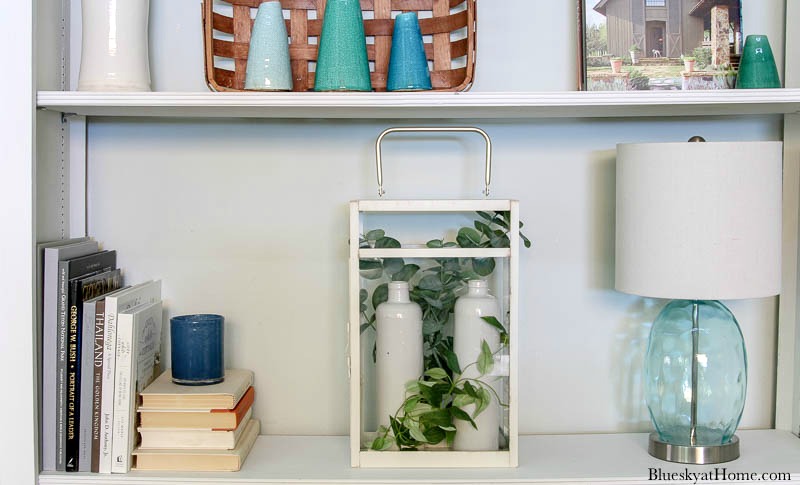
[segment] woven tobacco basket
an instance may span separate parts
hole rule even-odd
[[[417,12],[420,19],[420,27],[425,40],[425,49],[428,60],[432,62],[431,79],[435,91],[463,91],[469,89],[473,79],[475,64],[476,22],[476,0],[361,0],[373,90],[385,92],[386,88],[393,27],[392,12]],[[263,0],[203,0],[203,18],[206,79],[209,85],[214,91],[243,91],[250,37],[255,11]],[[323,14],[326,0],[281,0],[282,7],[288,15],[286,22],[290,43],[290,54],[293,77],[293,91],[308,91],[314,88],[314,68],[317,56],[317,43],[321,31]],[[221,67],[225,59],[232,60],[233,70]],[[222,13],[232,11],[232,16]]]

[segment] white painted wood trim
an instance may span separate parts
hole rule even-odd
[[[38,467],[38,425],[37,346],[34,308],[35,280],[35,161],[36,151],[35,128],[35,73],[32,61],[34,54],[34,6],[31,1],[4,5],[4,12],[0,17],[0,40],[4,46],[14,46],[4,54],[5,66],[13,66],[13,87],[2,95],[3,116],[0,122],[0,144],[3,148],[3,159],[0,180],[0,226],[5,237],[0,238],[0,266],[3,276],[0,280],[0,306],[3,310],[2,338],[0,338],[0,368],[4,369],[4,386],[12,392],[0,401],[0,410],[6,418],[0,448],[3,464],[0,468],[0,484],[35,484]]]
[[[40,478],[41,485],[185,485],[189,484],[224,485],[249,485],[300,484],[304,485],[429,484],[560,484],[654,484],[660,482],[648,480],[650,467],[667,472],[681,472],[686,467],[657,460],[647,454],[647,433],[627,434],[549,435],[520,437],[520,464],[519,468],[465,469],[452,468],[402,469],[352,469],[346,460],[348,437],[260,436],[240,472],[232,473],[187,472],[183,473],[133,472],[122,475],[107,475],[76,473],[45,473]],[[792,483],[800,483],[800,441],[790,433],[772,430],[746,430],[737,432],[741,440],[741,458],[723,465],[689,466],[689,472],[701,472],[725,467],[729,472],[759,473],[754,483],[766,484],[768,480],[760,481],[760,474],[774,472],[791,473]],[[687,480],[661,483],[694,483]],[[727,484],[733,482],[720,480],[712,483]]]
[[[394,467],[413,468],[496,468],[509,467],[511,462],[509,451],[487,452],[470,452],[446,451],[419,451],[415,452],[401,451],[362,451],[360,455],[360,467],[365,468],[390,468]]]
[[[518,349],[520,340],[518,307],[519,293],[519,259],[520,247],[519,226],[520,218],[518,200],[511,201],[509,238],[510,244],[509,285],[509,354],[510,362],[509,385],[509,437],[510,467],[517,467],[519,463],[519,443],[518,439],[519,419],[519,372]]]
[[[398,249],[359,249],[359,256],[363,258],[441,258],[458,257],[465,258],[469,257],[484,258],[502,258],[511,256],[512,250],[508,248],[400,248]]]
[[[348,341],[347,365],[350,387],[350,462],[352,467],[359,467],[361,440],[361,392],[360,305],[359,250],[360,218],[358,203],[354,201],[349,204],[350,213],[349,224],[350,233],[349,242],[350,253],[349,258],[349,299],[350,307],[347,337]]]
[[[133,93],[107,93],[44,91],[38,93],[38,107],[90,116],[204,117],[311,118],[377,118],[437,119],[452,118],[501,119],[555,117],[705,116],[714,115],[794,113],[800,111],[800,89],[767,89],[676,92],[650,91],[617,93],[568,91],[561,92],[371,93],[202,93],[167,92]]]
[[[382,200],[362,200],[358,201],[358,207],[361,212],[462,212],[485,211],[506,211],[510,210],[510,200],[496,200],[492,199],[482,200],[399,200],[380,199]]]

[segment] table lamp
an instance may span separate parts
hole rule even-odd
[[[693,464],[722,463],[739,457],[739,441],[735,434],[744,407],[747,382],[747,361],[744,341],[736,318],[720,300],[766,297],[780,293],[781,266],[782,142],[734,142],[710,143],[697,136],[687,143],[618,144],[617,149],[616,196],[616,263],[615,286],[618,291],[649,297],[674,299],[665,306],[652,325],[644,366],[646,402],[656,431],[649,436],[649,453],[662,460]]]

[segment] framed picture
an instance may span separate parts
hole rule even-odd
[[[580,50],[579,57],[580,70],[579,89],[589,91],[682,90],[730,89],[734,87],[744,37],[742,33],[741,0],[578,0]]]

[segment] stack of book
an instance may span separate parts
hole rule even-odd
[[[203,386],[186,386],[173,383],[170,371],[166,371],[141,392],[141,405],[138,410],[141,425],[138,429],[141,439],[139,446],[134,452],[136,469],[144,470],[197,471],[238,471],[256,440],[260,430],[260,422],[251,418],[255,392],[253,386],[253,373],[247,370],[226,369],[224,382]]]
[[[123,286],[122,271],[116,267],[116,250],[100,250],[97,242],[87,237],[39,244],[40,283],[37,287],[41,289],[38,318],[42,334],[41,452],[43,471],[63,471],[124,472],[128,470],[133,445],[136,396],[154,377],[161,345],[162,310],[160,281],[152,281],[129,287]]]

